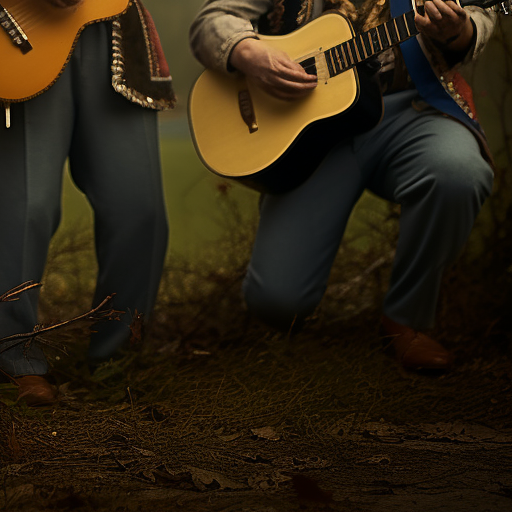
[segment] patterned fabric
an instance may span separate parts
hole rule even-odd
[[[343,15],[358,29],[366,29],[388,20],[389,18],[389,7],[386,0],[324,0],[323,5],[323,11],[329,11],[334,10],[339,12]],[[290,30],[283,30],[284,23],[283,22],[287,15],[288,10],[297,13],[295,19],[295,28],[304,24],[311,20],[313,12],[314,0],[274,0],[274,6],[272,10],[268,15],[270,29],[270,33],[281,34]]]
[[[172,79],[154,23],[149,13],[139,0],[134,0],[126,13],[121,16],[112,23],[112,84],[115,90],[132,102],[144,107],[159,110],[171,109],[175,104],[175,97],[172,86]]]

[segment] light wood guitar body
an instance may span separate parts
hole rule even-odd
[[[235,73],[231,76],[209,70],[204,71],[192,89],[189,99],[189,118],[191,130],[197,152],[207,168],[218,175],[236,180],[255,189],[272,193],[285,192],[301,184],[318,166],[329,150],[342,139],[370,129],[379,122],[382,114],[382,101],[375,74],[375,56],[382,52],[415,36],[419,33],[414,21],[415,13],[424,14],[424,0],[410,0],[411,10],[359,34],[355,34],[349,21],[337,13],[325,14],[290,34],[278,36],[258,36],[266,43],[285,52],[309,72],[318,76],[318,86],[306,98],[290,102],[277,99],[261,90],[241,75]],[[461,7],[472,5],[489,8],[499,3],[501,12],[508,13],[511,0],[456,0]]]
[[[0,77],[0,101],[7,103],[23,101],[36,96],[51,86],[61,74],[70,57],[82,28],[92,23],[113,18],[126,10],[131,0],[86,0],[74,7],[62,9],[54,7],[44,0],[0,0],[0,24],[10,24],[10,26],[0,27],[0,55],[2,70]],[[23,45],[16,44],[19,33],[15,34],[10,31],[18,28],[28,41],[23,41]]]
[[[324,50],[352,38],[354,33],[348,20],[337,14],[326,14],[296,31],[284,36],[259,36],[266,43],[286,52],[293,60],[301,61],[316,57],[318,81],[316,89],[305,98],[291,102],[274,98],[241,76],[227,76],[215,71],[207,70],[197,80],[189,96],[189,119],[196,150],[209,170],[224,177],[236,179],[255,189],[276,193],[283,192],[296,186],[306,178],[325,156],[325,145],[329,146],[351,132],[350,123],[346,116],[359,102],[361,87],[361,74],[355,67],[334,77],[329,77],[327,66],[322,66],[321,56]],[[381,116],[381,103],[380,92],[374,88],[374,93],[370,94],[372,109],[363,101],[363,113],[354,113],[352,129],[359,132],[361,122],[366,129],[377,123]],[[252,105],[254,124],[244,119],[243,112],[249,98]],[[343,127],[339,116],[343,116]]]

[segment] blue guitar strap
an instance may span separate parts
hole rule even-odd
[[[408,71],[419,93],[424,99],[429,104],[438,110],[453,117],[461,122],[474,131],[476,130],[480,135],[484,134],[478,122],[470,118],[462,108],[457,103],[443,86],[434,72],[419,43],[416,37],[413,37],[400,44],[401,51]],[[411,0],[390,0],[391,13],[392,17],[398,17],[412,9]]]

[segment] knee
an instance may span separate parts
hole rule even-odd
[[[268,282],[264,283],[253,275],[249,270],[243,284],[243,291],[248,310],[261,320],[271,326],[284,331],[301,326],[307,316],[311,315],[320,301],[324,290],[313,291],[306,293],[295,286],[287,286],[282,283]]]
[[[452,154],[448,155],[444,155],[441,160],[438,158],[431,170],[434,180],[436,195],[452,203],[452,205],[461,205],[468,204],[480,207],[491,192],[493,180],[493,173],[488,163],[479,155],[476,158],[473,153],[463,154]]]
[[[424,202],[435,205],[436,209],[448,209],[452,213],[458,210],[462,213],[470,209],[475,215],[479,211],[482,205],[491,192],[493,181],[493,173],[491,167],[479,154],[475,157],[474,153],[464,154],[445,154],[439,153],[430,157],[418,178],[405,186],[403,190],[399,192],[399,202],[406,205],[417,202]]]

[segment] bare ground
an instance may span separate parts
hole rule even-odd
[[[1,479],[0,508],[10,511],[131,511],[162,510],[259,512],[309,510],[369,511],[509,511],[512,505],[512,447],[510,321],[503,313],[509,304],[503,296],[481,308],[466,331],[446,319],[459,318],[461,302],[449,316],[447,311],[436,334],[457,356],[455,371],[445,375],[419,375],[405,372],[384,353],[376,332],[378,310],[369,305],[343,319],[334,319],[329,302],[299,335],[285,336],[266,331],[248,319],[241,308],[233,312],[234,297],[226,308],[236,315],[228,328],[204,321],[223,300],[219,299],[199,309],[187,333],[162,335],[169,325],[163,309],[158,312],[149,342],[90,374],[82,361],[83,344],[75,345],[69,355],[54,359],[53,379],[61,394],[58,405],[42,410],[30,410],[9,400],[15,397],[15,387],[5,384],[0,405]],[[475,295],[464,307],[472,308],[481,296]]]
[[[321,307],[300,333],[289,335],[272,332],[249,318],[240,301],[239,288],[253,234],[231,232],[231,248],[222,264],[172,263],[165,273],[157,306],[145,343],[133,346],[122,358],[99,367],[91,374],[85,362],[86,336],[66,346],[66,353],[50,350],[53,383],[59,388],[59,402],[53,407],[33,410],[15,402],[16,388],[10,383],[0,384],[0,509],[11,512],[76,511],[180,511],[283,512],[304,510],[361,511],[432,511],[495,512],[512,510],[512,315],[512,275],[507,268],[508,251],[477,260],[462,259],[445,278],[435,334],[456,356],[456,365],[449,374],[419,374],[405,372],[384,350],[377,333],[382,297],[387,283],[396,227],[392,227],[382,246],[364,251],[343,247]],[[83,258],[90,260],[92,247],[79,236],[58,240],[49,262],[41,304],[42,316],[48,320],[68,318],[87,309],[95,274],[84,274]],[[65,301],[71,294],[77,301]]]

